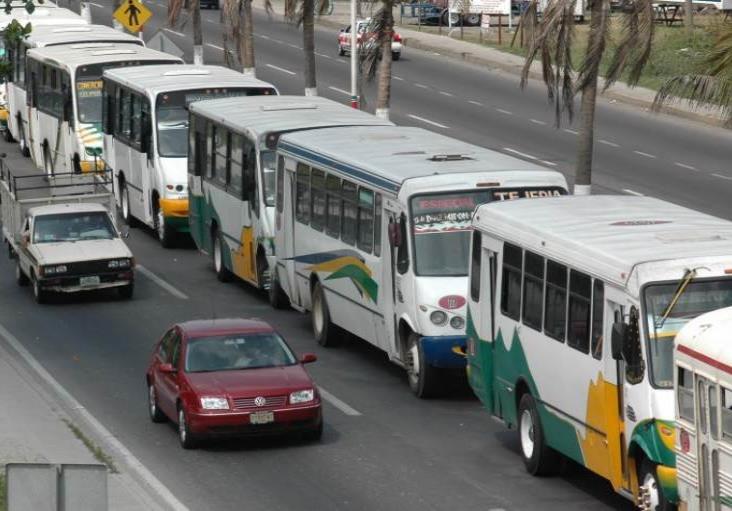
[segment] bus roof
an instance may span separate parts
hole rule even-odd
[[[568,196],[535,200],[523,200],[491,203],[479,206],[474,215],[473,226],[502,239],[516,242],[528,250],[541,253],[621,286],[626,284],[636,266],[644,263],[706,257],[727,256],[732,263],[732,222],[654,198],[617,195],[598,196]]]
[[[323,97],[315,96],[308,97],[298,96],[254,96],[216,99],[190,103],[189,110],[224,125],[234,131],[250,133],[256,140],[269,133],[279,133],[304,129],[340,126],[369,125],[392,126],[390,122]]]
[[[60,68],[64,68],[73,71],[79,66],[105,63],[152,60],[172,62],[182,62],[182,60],[170,54],[129,43],[80,43],[76,44],[31,49],[27,52],[28,57]]]
[[[560,178],[560,182],[565,186],[563,178],[558,173],[525,161],[420,128],[390,126],[366,127],[336,128],[297,132],[285,135],[280,139],[278,147],[281,151],[306,159],[313,163],[336,168],[343,172],[390,191],[398,191],[407,180],[428,176],[496,172],[525,171],[542,171]]]
[[[45,5],[37,7],[31,15],[23,8],[18,7],[13,9],[10,14],[6,14],[3,8],[5,3],[2,1],[0,8],[0,30],[4,30],[7,25],[11,23],[14,19],[23,24],[31,22],[34,29],[38,26],[47,25],[69,24],[78,25],[87,25],[86,20],[69,9],[56,7],[55,5]]]
[[[31,34],[23,41],[28,48],[44,47],[67,44],[89,42],[127,43],[145,46],[143,40],[134,36],[105,25],[96,25],[64,24],[59,24],[36,26],[34,24]]]
[[[689,321],[679,332],[675,338],[676,348],[680,355],[689,357],[697,361],[720,370],[728,374],[728,378],[732,378],[732,348],[729,343],[730,333],[732,329],[732,307],[727,307],[703,314]]]
[[[241,73],[225,67],[212,65],[184,65],[166,64],[162,65],[140,66],[106,70],[104,74],[105,79],[110,79],[138,92],[149,94],[153,97],[162,92],[166,92],[198,89],[210,87],[215,88],[243,87],[276,89],[272,84]]]

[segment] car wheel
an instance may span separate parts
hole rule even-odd
[[[164,214],[161,208],[156,204],[154,215],[154,228],[160,244],[165,248],[170,248],[174,245],[175,232],[166,224]]]
[[[131,282],[130,284],[122,286],[117,288],[119,296],[124,300],[129,300],[133,298],[134,292],[134,283]]]
[[[336,327],[331,323],[330,316],[324,290],[320,282],[316,282],[313,289],[311,301],[312,305],[311,318],[313,331],[317,342],[322,346],[327,347],[332,347],[337,345],[340,340],[336,335]]]
[[[194,449],[197,445],[197,439],[195,435],[189,431],[189,427],[186,413],[182,406],[179,406],[178,411],[178,434],[180,444],[183,449]]]
[[[414,394],[418,397],[424,399],[436,396],[438,393],[438,384],[441,379],[441,375],[439,369],[432,366],[426,362],[420,336],[413,332],[409,335],[406,359],[407,374],[410,387]]]
[[[166,418],[164,414],[158,406],[157,395],[155,388],[153,384],[148,384],[148,409],[150,418],[152,422],[156,423],[160,423],[165,422]]]
[[[226,268],[223,255],[224,251],[224,242],[223,237],[218,229],[216,228],[212,231],[213,258],[214,268],[218,280],[222,282],[227,282],[231,281],[232,275],[230,271]]]
[[[536,476],[549,475],[556,471],[559,459],[558,453],[549,447],[546,443],[537,407],[533,396],[525,392],[520,401],[518,411],[518,429],[520,440],[522,458],[529,473]]]
[[[270,305],[275,309],[283,309],[289,306],[289,300],[282,289],[280,284],[277,270],[275,269],[271,272],[270,283],[268,291],[268,297]]]
[[[401,53],[399,52],[392,52],[392,59],[393,61],[397,61],[400,60]]]
[[[122,217],[124,222],[131,228],[137,226],[137,220],[132,216],[130,206],[129,190],[125,182],[123,180],[120,185],[121,205],[121,209],[120,213]]]
[[[26,276],[21,267],[19,260],[16,265],[15,275],[16,277],[16,282],[19,286],[23,287],[28,285],[29,281],[28,277]]]
[[[657,476],[657,465],[644,458],[643,458],[640,464],[638,479],[640,492],[638,504],[639,508],[651,511],[669,511],[674,508],[666,498],[659,484]]]
[[[309,442],[317,442],[321,440],[323,432],[323,420],[321,419],[316,427],[304,433],[304,439]]]
[[[344,56],[346,52],[342,45],[339,42],[338,47],[338,55],[340,56]]]
[[[466,26],[476,26],[480,25],[481,19],[480,15],[478,14],[469,14],[464,17],[464,22]]]
[[[31,277],[34,299],[39,304],[44,304],[47,300],[47,296],[48,292],[42,288],[39,281],[33,273]]]

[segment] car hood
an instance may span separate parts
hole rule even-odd
[[[33,244],[31,250],[40,265],[55,264],[64,264],[104,259],[125,258],[131,258],[132,254],[124,242],[118,238],[108,240],[92,240],[72,242],[52,242]]]
[[[302,366],[298,364],[292,366],[269,368],[250,369],[197,373],[187,373],[187,377],[192,388],[199,395],[242,397],[272,396],[286,394],[292,391],[314,386],[313,382]]]

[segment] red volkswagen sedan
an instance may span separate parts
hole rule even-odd
[[[301,432],[310,440],[318,440],[322,434],[323,423],[320,397],[316,387],[303,365],[317,360],[314,354],[305,354],[298,360],[283,338],[268,324],[259,320],[219,319],[190,321],[172,326],[156,344],[146,376],[148,388],[148,408],[152,422],[163,422],[168,418],[178,424],[179,439],[183,448],[190,449],[204,436]]]

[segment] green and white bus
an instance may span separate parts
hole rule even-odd
[[[403,127],[351,127],[300,131],[283,135],[278,142],[276,237],[277,272],[272,288],[281,288],[295,308],[310,311],[315,340],[325,346],[337,345],[346,330],[383,350],[391,361],[405,369],[407,380],[416,396],[424,398],[442,394],[451,369],[464,374],[465,316],[471,216],[476,206],[486,202],[567,194],[567,184],[562,174],[529,162],[422,129]]]
[[[674,338],[684,324],[705,312],[732,305],[732,223],[650,197],[608,196],[574,196],[542,200],[490,204],[479,207],[474,214],[468,304],[468,368],[470,385],[490,413],[518,431],[522,458],[530,474],[549,474],[557,468],[559,454],[567,457],[608,480],[616,491],[640,504],[642,510],[670,510],[678,499],[675,455]]]
[[[199,250],[212,255],[218,280],[225,281],[234,275],[261,289],[269,289],[270,271],[274,266],[276,144],[282,133],[335,126],[370,125],[392,125],[387,121],[321,97],[277,96],[220,99],[193,103],[189,107],[191,114],[189,136],[189,212],[190,232]],[[279,304],[279,293],[270,296],[274,304]]]
[[[59,19],[46,16],[32,21],[32,33],[15,48],[8,48],[9,60],[12,64],[12,71],[7,84],[7,104],[9,115],[6,138],[16,140],[23,155],[30,156],[28,141],[28,114],[26,78],[26,53],[28,49],[35,48],[84,43],[128,43],[144,46],[144,42],[139,38],[104,25],[84,25],[80,17],[75,24],[72,19]],[[71,12],[64,9],[55,9],[54,12],[61,11]]]
[[[104,70],[112,68],[159,64],[183,64],[182,60],[169,54],[128,43],[81,43],[77,44],[30,49],[26,53],[26,82],[28,89],[29,114],[28,119],[29,146],[35,163],[50,175],[56,172],[80,172],[103,168],[102,103],[102,75]]]
[[[189,232],[187,174],[189,104],[196,101],[239,96],[276,95],[277,91],[273,85],[221,66],[165,65],[151,65],[106,70],[103,76],[104,99],[103,118],[105,162],[113,169],[116,200],[125,221],[131,226],[138,221],[154,229],[162,245],[169,247],[178,232]]]

